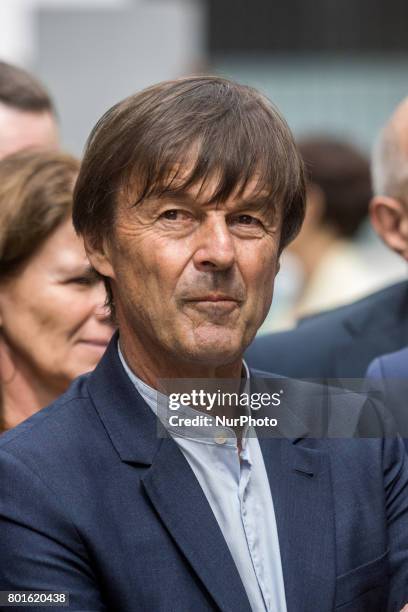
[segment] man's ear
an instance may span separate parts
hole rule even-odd
[[[408,261],[408,211],[406,205],[397,199],[385,196],[375,196],[370,203],[369,211],[372,224],[375,230],[387,246],[402,256]]]
[[[88,236],[84,236],[84,243],[86,252],[89,260],[94,269],[101,275],[110,278],[114,279],[115,275],[111,261],[112,257],[109,241],[106,237],[102,238],[97,241]]]

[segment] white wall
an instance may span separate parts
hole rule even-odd
[[[124,97],[154,82],[183,75],[198,69],[203,65],[204,49],[204,14],[203,3],[199,0],[135,0],[131,1],[99,0],[72,0],[67,7],[63,0],[38,0],[39,4],[32,15],[32,27],[35,34],[35,52],[29,67],[45,82],[55,99],[60,118],[63,143],[67,149],[77,154],[81,153],[85,140],[96,121],[109,107]]]

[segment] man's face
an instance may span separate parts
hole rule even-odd
[[[58,132],[55,120],[53,116],[50,112],[28,112],[19,110],[0,103],[0,159],[21,150],[33,148],[48,149],[52,150],[58,148]]]
[[[147,199],[135,206],[120,202],[113,237],[109,244],[109,263],[118,321],[120,330],[135,338],[147,350],[163,352],[177,360],[216,367],[229,364],[240,357],[266,316],[272,299],[273,282],[277,269],[281,219],[276,216],[271,202],[268,206],[255,195],[255,183],[250,184],[241,198],[233,196],[221,204],[208,204],[215,186],[210,183],[205,189],[193,188],[183,195]]]

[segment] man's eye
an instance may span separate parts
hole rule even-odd
[[[249,225],[257,226],[261,225],[261,222],[256,218],[250,215],[240,215],[236,217],[235,218],[235,222],[236,222],[242,225],[246,225],[251,226]]]
[[[190,218],[190,215],[185,211],[178,209],[170,209],[165,211],[159,216],[162,218],[171,221],[182,221]]]

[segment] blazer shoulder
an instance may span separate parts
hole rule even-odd
[[[245,355],[250,367],[265,371],[266,370],[287,376],[300,377],[314,376],[315,374],[309,372],[309,365],[325,358],[325,355],[332,351],[333,344],[338,342],[343,337],[345,332],[340,317],[317,318],[294,329],[262,335],[256,338],[248,348]]]
[[[332,362],[334,353],[339,347],[357,339],[363,344],[373,334],[377,337],[381,330],[394,330],[402,340],[408,334],[408,281],[403,282],[387,287],[356,302],[330,310],[302,320],[295,329],[257,337],[245,354],[249,364],[253,367],[294,377],[309,377],[334,376]],[[358,365],[359,376],[363,376],[370,361],[375,355],[371,355],[365,363]]]
[[[382,358],[378,357],[372,360],[367,369],[366,376],[366,378],[372,380],[376,380],[381,379],[383,375],[382,372],[382,366],[381,359]]]
[[[88,394],[87,383],[89,374],[85,374],[74,381],[66,392],[48,406],[42,409],[14,428],[0,436],[0,449],[10,454],[29,454],[47,446],[50,450],[58,445],[64,446],[67,442],[73,443],[73,432],[84,427],[86,420],[84,416],[92,405]]]
[[[367,374],[368,377],[378,377],[380,376],[394,378],[408,378],[408,347],[401,349],[401,350],[386,354],[379,357],[370,364]]]
[[[401,315],[401,319],[406,319],[408,324],[408,281],[403,282],[390,286],[355,302],[308,317],[300,320],[297,327],[291,330],[265,335],[255,341],[260,344],[266,343],[269,338],[276,346],[283,345],[295,348],[298,344],[307,342],[311,340],[318,343],[320,347],[326,344],[331,345],[333,339],[340,331],[344,335],[344,324],[348,321],[358,327],[367,321],[372,322],[375,315],[374,323],[379,324],[379,319],[383,319],[387,316],[394,320],[399,316],[400,310],[404,311]]]
[[[399,312],[402,306],[408,305],[408,281],[402,281],[402,282],[389,286],[356,301],[342,306],[315,314],[304,318],[299,321],[297,329],[305,328],[310,325],[313,327],[317,325],[333,325],[336,321],[341,322],[348,318],[360,320],[361,315],[364,319],[369,318],[373,311],[378,309],[379,314],[385,314]]]

